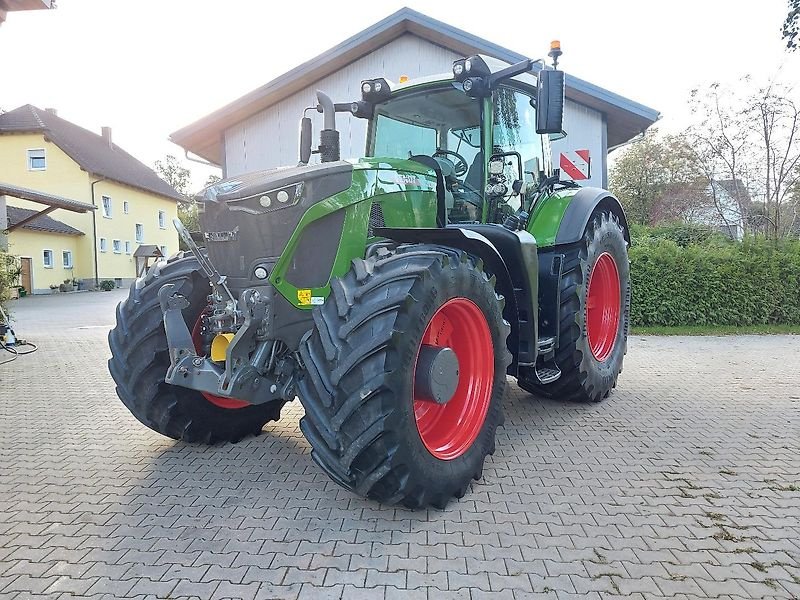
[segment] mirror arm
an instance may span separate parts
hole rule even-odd
[[[509,66],[487,77],[487,83],[489,88],[491,89],[502,81],[533,70],[535,65],[538,63],[544,66],[544,62],[543,59],[537,59],[535,60],[529,59],[524,60]]]

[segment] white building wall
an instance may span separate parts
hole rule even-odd
[[[412,78],[447,72],[459,55],[409,34],[406,34],[364,57],[247,120],[225,131],[225,153],[226,175],[231,176],[255,170],[296,164],[298,160],[298,125],[304,109],[316,105],[316,89],[322,90],[336,102],[347,102],[360,98],[360,85],[362,80],[381,76],[397,82],[402,74]],[[337,128],[340,132],[341,157],[359,157],[365,154],[367,120],[354,118],[344,113],[337,113]],[[322,126],[322,115],[309,111],[314,123],[315,139]]]
[[[324,90],[335,102],[345,102],[360,98],[360,84],[362,80],[381,76],[396,82],[402,74],[414,78],[448,72],[452,64],[460,55],[410,34],[405,34],[386,45],[271,107],[230,128],[225,131],[225,172],[228,177],[257,170],[297,164],[298,158],[298,125],[305,108],[316,105],[315,90]],[[581,184],[603,186],[606,167],[605,144],[605,124],[603,114],[568,100],[565,107],[565,130],[569,133],[567,138],[552,144],[554,166],[558,166],[560,151],[589,148],[592,159],[591,179]],[[337,128],[340,132],[341,154],[344,158],[363,156],[365,152],[367,120],[353,118],[345,113],[338,113]],[[314,122],[315,139],[322,126],[322,116],[314,111],[308,111]]]

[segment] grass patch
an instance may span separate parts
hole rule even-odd
[[[763,563],[756,561],[750,563],[750,566],[756,570],[762,572],[767,572],[767,567]]]
[[[737,326],[693,325],[685,326],[648,326],[632,327],[630,335],[655,336],[719,336],[742,335],[766,335],[783,334],[800,335],[800,325],[759,325]]]

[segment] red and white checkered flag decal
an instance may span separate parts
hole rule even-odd
[[[560,153],[560,169],[570,178],[574,180],[586,180],[590,178],[590,154],[588,149],[577,150],[564,152]]]

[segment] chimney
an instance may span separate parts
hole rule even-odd
[[[55,116],[58,116],[58,113],[56,108],[45,108],[45,111]]]
[[[101,129],[101,133],[103,138],[108,144],[109,148],[113,148],[112,137],[112,128],[104,125]]]

